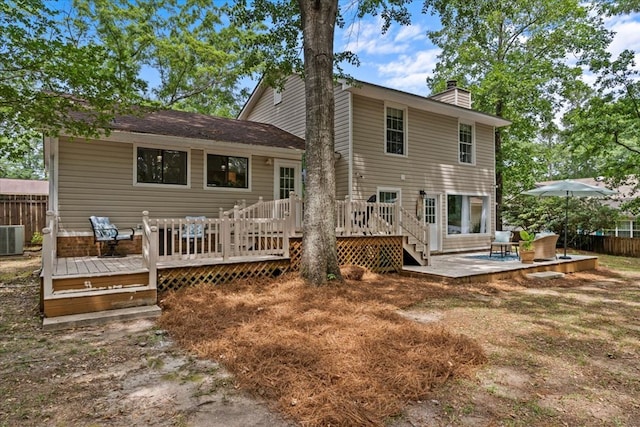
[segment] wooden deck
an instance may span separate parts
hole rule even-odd
[[[60,279],[74,277],[95,277],[125,274],[131,274],[149,272],[143,265],[142,255],[127,255],[129,256],[118,258],[80,257],[57,258],[53,275],[54,279]],[[240,256],[238,257],[232,257],[226,260],[221,257],[213,258],[185,259],[179,259],[157,262],[157,269],[167,269],[213,265],[255,262],[284,259],[278,256]]]
[[[437,255],[431,256],[431,266],[403,266],[402,273],[416,277],[427,277],[434,280],[441,280],[461,283],[480,282],[503,279],[520,276],[530,273],[546,271],[553,271],[567,273],[595,269],[598,265],[598,260],[596,256],[573,255],[568,260],[560,259],[523,264],[515,257],[503,258],[498,254],[487,259],[488,252]]]
[[[53,278],[73,276],[83,276],[88,277],[113,274],[132,273],[145,272],[149,270],[143,266],[142,255],[131,255],[126,257],[110,258],[88,257],[76,257],[58,258],[54,264]]]

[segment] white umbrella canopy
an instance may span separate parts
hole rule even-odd
[[[603,187],[599,187],[571,180],[563,180],[523,192],[522,194],[541,197],[549,197],[551,196],[566,197],[565,221],[564,226],[564,255],[559,258],[563,259],[571,259],[567,254],[567,237],[568,219],[569,197],[604,197],[617,194],[617,192]]]
[[[602,197],[617,194],[617,192],[603,187],[599,187],[571,180],[563,180],[523,192],[522,194],[544,197],[549,196],[572,197]]]

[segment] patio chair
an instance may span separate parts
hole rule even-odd
[[[195,253],[195,241],[204,239],[204,233],[206,228],[204,223],[208,218],[205,216],[186,216],[185,219],[191,221],[197,221],[194,223],[182,224],[182,238],[190,245],[191,253]]]
[[[98,251],[99,257],[108,257],[125,256],[116,254],[116,247],[121,240],[133,240],[136,231],[132,228],[125,229],[132,231],[124,233],[109,221],[109,217],[90,216],[89,220],[94,234],[94,243],[98,245]],[[102,243],[106,243],[108,246],[108,251],[102,256],[100,245]]]
[[[560,235],[554,234],[537,234],[533,242],[534,252],[535,250],[534,260],[553,260],[557,259],[556,250],[556,245]]]
[[[501,257],[506,257],[505,256],[510,254],[512,247],[516,246],[516,255],[518,251],[518,244],[512,241],[512,231],[496,231],[494,238],[490,245],[490,252],[489,256],[491,257],[494,252],[494,248],[498,248],[500,253]]]

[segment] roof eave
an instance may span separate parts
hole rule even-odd
[[[362,96],[399,103],[417,109],[434,113],[472,121],[496,127],[504,127],[510,125],[511,121],[495,116],[452,104],[397,90],[383,87],[364,82],[359,82],[354,86],[345,85],[343,89]]]

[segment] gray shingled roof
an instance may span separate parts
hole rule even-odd
[[[111,130],[203,139],[263,146],[304,150],[305,146],[304,140],[273,125],[243,120],[216,117],[202,114],[170,110],[160,110],[139,116],[129,115],[117,116],[110,126]]]

